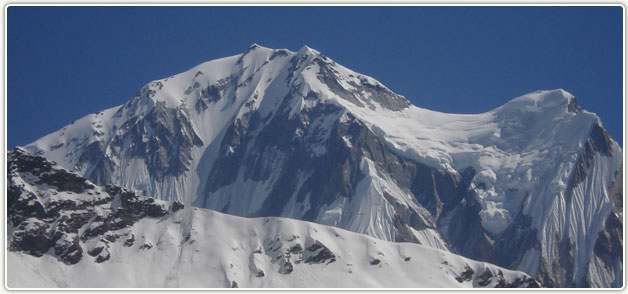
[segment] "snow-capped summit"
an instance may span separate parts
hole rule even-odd
[[[330,225],[389,241],[414,242],[525,271],[550,286],[619,286],[622,281],[621,257],[608,248],[621,247],[621,239],[615,233],[621,209],[622,150],[603,128],[598,116],[580,108],[572,95],[563,90],[539,91],[518,97],[495,109],[479,114],[449,114],[418,108],[371,77],[350,70],[306,45],[297,52],[284,49],[271,49],[254,44],[242,54],[206,62],[180,74],[150,82],[123,105],[83,117],[75,122],[25,147],[98,184],[114,184],[139,190],[164,200],[179,200],[188,205],[209,208],[240,216],[282,216]]]
[[[320,52],[306,45],[304,45],[298,50],[297,54],[300,55],[305,55],[309,53],[309,54],[316,55],[320,54]]]

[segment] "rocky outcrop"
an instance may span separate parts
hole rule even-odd
[[[578,159],[572,177],[571,177],[567,187],[567,194],[569,195],[574,188],[576,186],[584,180],[593,162],[595,154],[600,154],[604,156],[611,156],[612,152],[612,140],[607,132],[598,124],[596,124],[591,131],[590,136],[585,143],[583,150]]]
[[[8,197],[7,201],[8,221],[11,233],[8,237],[8,250],[23,252],[33,256],[40,257],[46,254],[51,254],[66,264],[76,264],[83,258],[85,251],[99,263],[104,262],[110,258],[109,243],[119,241],[123,236],[125,245],[133,246],[134,236],[129,230],[132,225],[143,218],[159,218],[184,207],[181,203],[175,202],[170,205],[165,202],[141,196],[132,191],[115,186],[98,187],[81,177],[65,170],[39,156],[33,155],[22,149],[16,148],[8,153]]]

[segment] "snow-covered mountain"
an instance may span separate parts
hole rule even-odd
[[[621,287],[623,274],[622,150],[604,129],[598,116],[581,109],[572,95],[562,90],[540,91],[521,96],[487,113],[469,115],[447,114],[418,108],[374,79],[347,69],[315,50],[305,46],[297,52],[271,49],[253,45],[245,53],[204,63],[181,74],[148,83],[128,103],[87,116],[25,147],[98,184],[113,184],[142,191],[147,195],[246,217],[282,216],[334,226],[388,241],[407,241],[450,251],[528,273],[550,287]]]
[[[8,154],[8,230],[7,285],[12,288],[61,287],[149,287],[153,288],[172,287],[402,287],[539,287],[538,282],[522,272],[511,271],[486,263],[471,260],[449,252],[411,243],[394,243],[328,226],[284,218],[267,218],[247,219],[198,208],[185,207],[179,202],[168,202],[140,196],[132,191],[115,186],[100,187],[40,157],[18,148]]]

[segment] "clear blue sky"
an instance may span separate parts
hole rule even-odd
[[[576,96],[584,109],[597,113],[614,138],[622,143],[622,7],[610,7],[12,7],[8,8],[8,44],[7,148],[27,144],[87,114],[122,104],[128,100],[147,82],[184,71],[202,62],[243,52],[253,43],[272,48],[285,48],[295,51],[305,44],[320,51],[344,66],[376,78],[394,91],[407,97],[417,106],[445,112],[476,113],[488,111],[515,97],[540,89],[563,88]]]

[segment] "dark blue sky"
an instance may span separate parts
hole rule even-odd
[[[272,48],[285,48],[295,51],[305,44],[320,51],[346,67],[378,79],[392,90],[407,97],[417,106],[445,112],[476,113],[488,111],[515,97],[540,89],[563,88],[576,96],[584,109],[597,113],[605,126],[617,141],[622,141],[622,10],[621,6],[607,7],[14,7],[8,7],[7,148],[29,143],[87,114],[125,103],[147,82],[184,71],[202,62],[243,52],[253,43]]]

